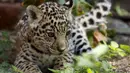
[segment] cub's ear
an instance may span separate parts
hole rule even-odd
[[[64,0],[67,2],[62,5],[69,7],[70,8],[74,7],[73,6],[73,0]]]
[[[42,14],[42,10],[38,9],[37,7],[33,5],[29,5],[26,9],[27,14],[31,21],[32,20],[39,19],[40,18]]]

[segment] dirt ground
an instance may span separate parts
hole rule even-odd
[[[115,67],[115,71],[118,73],[130,73],[130,54],[129,56],[123,57],[119,59],[113,59],[110,63],[111,65]]]

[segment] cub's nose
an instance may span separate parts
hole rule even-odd
[[[56,45],[56,47],[57,51],[62,52],[66,51],[64,50],[67,49],[68,44],[67,43],[66,34],[64,32],[60,32],[57,34],[57,38],[54,44]]]
[[[63,52],[67,47],[67,45],[65,41],[60,41],[59,43],[58,41],[57,48],[59,52]]]

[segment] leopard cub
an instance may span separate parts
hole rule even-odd
[[[26,8],[26,12],[22,19],[19,21],[18,26],[23,25],[18,33],[18,37],[19,37],[21,41],[21,45],[20,47],[21,51],[18,55],[14,63],[16,67],[20,70],[25,73],[48,73],[48,68],[57,69],[63,69],[65,68],[64,64],[69,64],[73,63],[73,56],[71,52],[68,48],[67,38],[68,24],[70,24],[71,19],[72,18],[67,16],[71,16],[71,14],[72,0],[71,0],[62,5],[60,5],[54,2],[48,2],[44,3],[37,7],[32,5],[30,5]]]

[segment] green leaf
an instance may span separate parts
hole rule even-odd
[[[126,54],[122,49],[118,48],[117,50],[118,54],[122,57],[126,56]]]
[[[105,61],[102,62],[102,67],[107,71],[109,68],[109,64]]]
[[[16,67],[12,65],[12,67],[14,71],[20,73],[24,73],[21,71]]]
[[[120,47],[122,49],[127,53],[130,54],[130,46],[121,44]]]
[[[87,73],[93,73],[93,72],[89,67],[87,70]]]
[[[59,73],[61,71],[57,70],[51,69],[50,68],[48,69],[54,73]]]
[[[123,16],[129,16],[130,14],[129,12],[124,9],[121,8],[119,4],[117,4],[115,8],[116,11],[118,15]]]
[[[119,47],[118,43],[117,43],[113,41],[112,41],[110,45],[115,48],[118,48]]]

